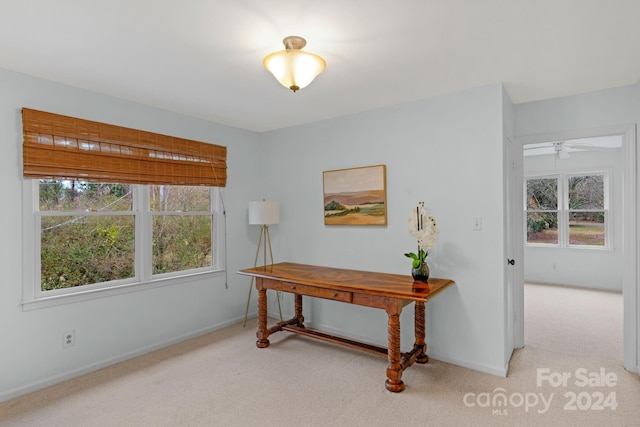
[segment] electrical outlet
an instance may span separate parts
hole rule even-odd
[[[75,345],[75,330],[71,330],[71,331],[64,332],[63,335],[62,347],[65,348],[71,347]]]

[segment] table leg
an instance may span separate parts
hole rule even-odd
[[[297,294],[296,293],[294,297],[295,299],[295,317],[297,320],[297,326],[305,328],[304,327],[304,317],[302,313],[302,295]]]
[[[262,348],[268,347],[270,343],[268,339],[269,335],[269,332],[267,328],[267,304],[266,289],[262,289],[261,286],[257,286],[258,288],[258,330],[256,334],[257,338],[256,345],[257,347]]]
[[[401,379],[403,371],[401,363],[400,342],[400,329],[399,314],[397,310],[393,311],[387,310],[388,314],[388,355],[389,365],[387,369],[387,379],[385,383],[387,390],[394,392],[400,392],[405,389],[405,385]]]
[[[416,363],[427,363],[429,359],[426,353],[427,347],[425,340],[425,306],[424,302],[416,301],[415,304],[415,312],[414,316],[415,322],[415,340],[414,349],[419,349],[416,359]]]

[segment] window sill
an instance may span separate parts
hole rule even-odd
[[[204,280],[223,275],[225,270],[223,270],[201,272],[185,275],[156,279],[149,281],[90,290],[80,291],[69,294],[51,296],[47,296],[31,300],[26,300],[22,302],[22,307],[23,311],[29,311],[86,301],[95,299],[111,297],[128,293],[148,290],[166,286],[171,286],[198,280]]]
[[[525,248],[543,248],[548,249],[571,250],[576,250],[580,251],[584,250],[589,251],[613,251],[613,247],[601,246],[580,246],[578,245],[562,246],[555,244],[530,243],[529,243],[525,243]]]

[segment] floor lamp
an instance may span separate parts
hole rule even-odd
[[[273,201],[264,201],[259,201],[249,202],[249,224],[254,225],[260,225],[261,229],[254,261],[254,267],[257,266],[260,249],[262,243],[263,253],[263,265],[267,265],[267,247],[270,255],[270,263],[273,264],[273,258],[269,230],[269,225],[279,223],[279,202]],[[252,277],[249,289],[244,318],[243,327],[246,325],[251,294],[255,277]],[[282,315],[280,303],[280,298],[275,298],[277,299],[280,318],[282,321]]]

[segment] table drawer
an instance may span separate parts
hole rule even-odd
[[[342,291],[322,288],[294,283],[282,282],[282,291],[295,293],[303,295],[328,299],[350,303],[352,300],[352,293],[347,291]]]

